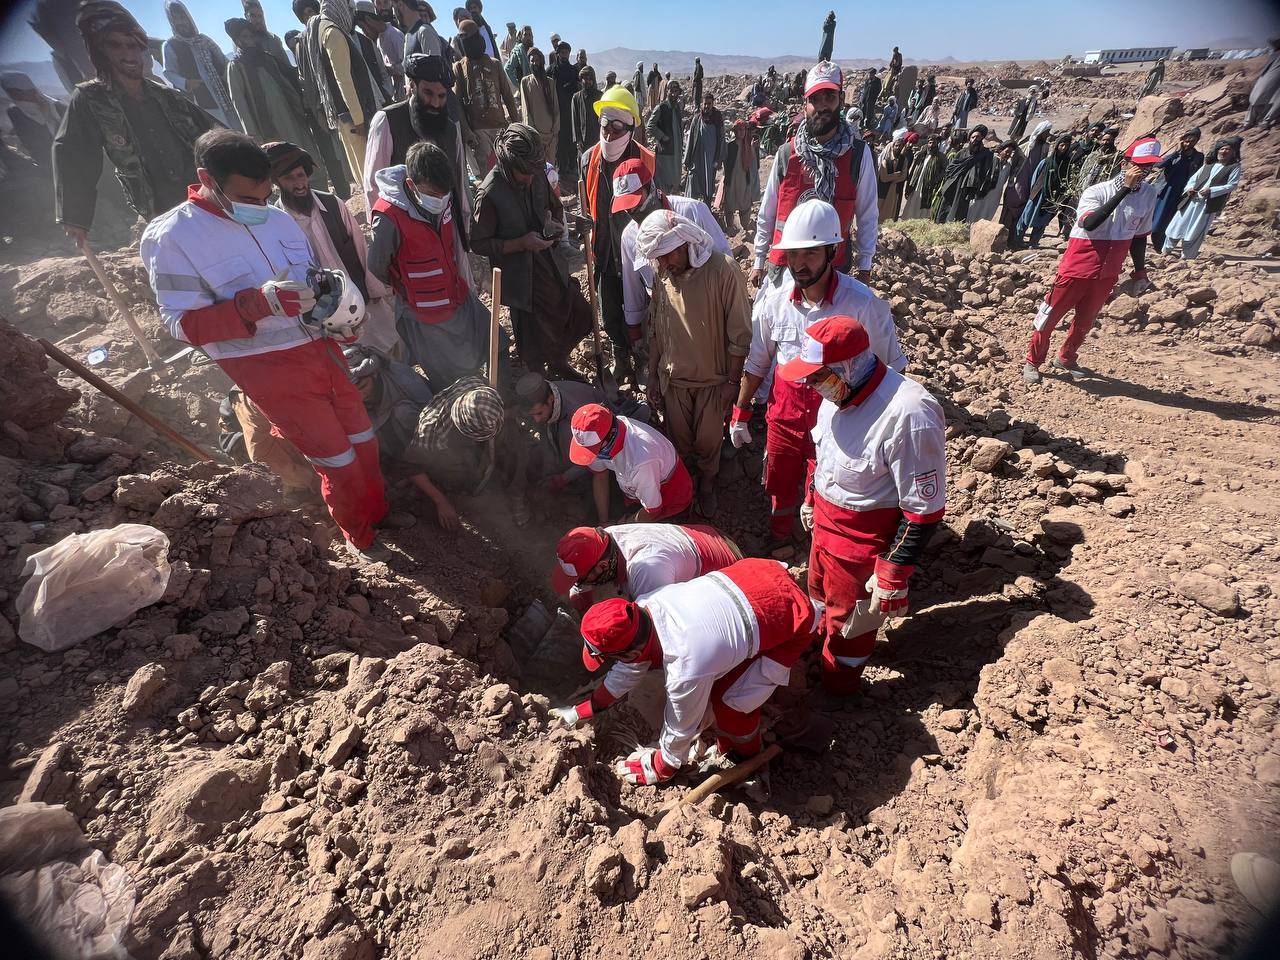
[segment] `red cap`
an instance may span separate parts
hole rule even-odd
[[[785,380],[800,381],[822,367],[852,359],[870,348],[868,333],[862,324],[855,319],[843,316],[833,316],[816,322],[806,331],[800,356],[783,365],[778,372]]]
[[[834,90],[838,92],[842,90],[842,72],[838,64],[825,60],[819,62],[808,71],[804,92],[806,98],[818,91],[828,89]]]
[[[584,640],[583,657],[584,666],[590,671],[598,670],[604,663],[604,655],[622,653],[636,640],[640,627],[640,612],[636,604],[621,598],[612,598],[592,606],[583,617],[581,631]]]
[[[651,182],[653,173],[645,164],[641,158],[631,158],[624,161],[615,169],[612,182],[613,201],[612,212],[619,213],[633,208],[641,202],[643,189]]]
[[[1144,137],[1136,140],[1125,150],[1125,157],[1132,162],[1141,165],[1148,165],[1158,163],[1161,158],[1161,145],[1155,137]]]
[[[574,415],[571,422],[571,431],[570,458],[573,463],[584,466],[591,464],[601,453],[612,432],[616,439],[621,439],[624,434],[624,425],[605,406],[598,404],[589,404],[580,408]]]
[[[598,563],[608,547],[608,535],[600,528],[583,526],[572,529],[561,538],[556,547],[557,567],[553,572],[552,583],[556,593],[565,594]]]

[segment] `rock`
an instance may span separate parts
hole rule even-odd
[[[971,891],[963,897],[962,907],[964,914],[970,918],[989,926],[995,926],[995,914],[994,903],[990,895],[982,891]]]
[[[1274,330],[1264,323],[1258,322],[1250,325],[1241,335],[1241,342],[1251,346],[1266,347],[1271,345],[1276,338]]]
[[[1108,317],[1119,322],[1131,321],[1137,318],[1142,312],[1142,304],[1136,297],[1125,294],[1116,297],[1106,308]]]
[[[1173,585],[1179,594],[1222,617],[1235,617],[1240,611],[1239,599],[1235,590],[1227,585],[1202,573],[1190,572],[1174,578]]]
[[[43,349],[33,340],[22,334],[7,321],[0,318],[0,409],[5,419],[30,432],[57,423],[77,401],[79,393],[63,388],[47,371],[47,361]]]
[[[115,499],[116,504],[124,508],[150,514],[155,512],[164,500],[166,495],[163,489],[150,475],[141,474],[121,475],[117,480]]]
[[[375,953],[375,945],[370,935],[359,927],[347,926],[330,932],[327,936],[308,941],[302,951],[302,960],[372,960]]]
[[[1117,143],[1127,144],[1141,137],[1156,134],[1164,124],[1183,115],[1183,103],[1179,97],[1154,95],[1143,98],[1138,102],[1135,113],[1123,135],[1117,139]]]
[[[832,795],[827,794],[825,795],[818,795],[810,797],[806,804],[806,808],[809,813],[819,816],[825,816],[829,814],[833,808],[834,804],[834,799]]]
[[[938,717],[939,723],[945,730],[956,732],[963,730],[967,724],[968,718],[968,711],[960,709],[949,709],[941,712]]]
[[[155,663],[150,663],[138,668],[127,683],[122,702],[122,708],[127,714],[136,715],[144,713],[151,709],[158,696],[168,682],[168,674],[164,667]]]
[[[998,253],[1007,250],[1007,239],[1003,224],[994,220],[981,220],[973,223],[970,228],[969,240],[971,249],[976,253]]]
[[[114,437],[93,434],[83,436],[71,444],[66,451],[67,458],[72,462],[88,464],[96,464],[112,454],[116,454],[131,460],[137,457],[138,451],[131,445]]]
[[[322,791],[344,805],[349,805],[364,791],[367,786],[366,782],[339,770],[327,772],[320,780],[320,787]]]
[[[1259,782],[1269,786],[1275,786],[1280,785],[1280,755],[1272,753],[1261,756],[1255,763],[1254,775]]]
[[[1185,298],[1180,296],[1165,297],[1157,299],[1148,305],[1147,318],[1148,322],[1159,323],[1176,323],[1187,315],[1188,304]]]
[[[1166,676],[1161,679],[1159,687],[1161,691],[1179,699],[1185,699],[1190,692],[1190,687],[1187,681],[1176,677]]]
[[[249,610],[241,606],[226,610],[214,611],[194,622],[190,628],[192,632],[203,632],[215,638],[229,638],[237,636],[248,622],[250,618]]]
[[[470,842],[465,837],[459,836],[453,836],[444,846],[441,851],[448,859],[461,859],[469,856],[472,850]]]
[[[722,890],[722,885],[720,880],[716,875],[708,873],[698,873],[680,877],[679,892],[684,906],[689,910],[693,910],[703,904],[721,896]]]
[[[54,742],[46,747],[33,767],[16,801],[22,803],[45,800],[45,795],[62,763],[70,754],[70,746],[64,742]]]
[[[607,901],[612,898],[621,879],[625,861],[620,851],[610,845],[606,844],[594,848],[588,857],[585,868],[586,885],[601,901]]]
[[[233,759],[229,755],[215,754],[208,760],[192,762],[160,789],[148,811],[148,829],[151,834],[182,843],[207,843],[220,834],[226,825],[259,808],[267,785],[270,769],[268,763]]]
[[[353,751],[362,741],[363,733],[359,726],[351,725],[340,730],[332,739],[321,755],[321,762],[326,766],[332,768],[340,767],[351,755]]]
[[[1197,306],[1204,305],[1212,302],[1217,299],[1218,293],[1212,286],[1202,285],[1184,291],[1184,295],[1190,304]]]
[[[1010,443],[993,438],[979,437],[974,447],[970,464],[974,470],[991,473],[1012,453],[1014,448]]]

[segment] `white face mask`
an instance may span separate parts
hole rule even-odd
[[[444,213],[449,208],[451,200],[450,194],[440,197],[434,197],[420,192],[416,192],[417,199],[419,203],[427,213],[438,216]]]
[[[615,162],[620,159],[631,141],[632,133],[629,132],[613,140],[601,140],[601,146],[602,152],[606,160],[610,162]]]

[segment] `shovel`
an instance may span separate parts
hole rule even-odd
[[[108,276],[86,240],[79,243],[80,251],[111,300],[116,310],[124,321],[146,356],[149,367],[157,370],[164,366],[165,362],[154,346],[146,337],[123,296]]]

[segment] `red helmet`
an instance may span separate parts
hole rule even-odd
[[[643,611],[633,602],[620,598],[612,598],[592,606],[583,618],[581,628],[584,645],[582,657],[587,670],[594,672],[602,666],[607,658],[617,657],[632,648],[643,633]]]

